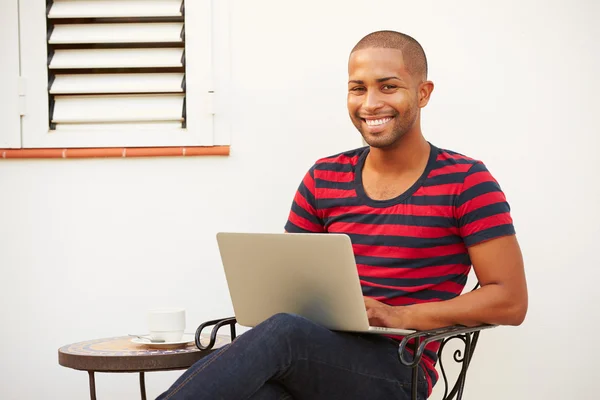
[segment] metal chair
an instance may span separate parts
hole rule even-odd
[[[418,367],[427,344],[436,341],[441,341],[438,353],[438,360],[442,374],[441,379],[444,385],[444,395],[443,400],[461,400],[466,380],[467,371],[473,356],[481,330],[497,327],[493,325],[482,325],[474,327],[467,327],[459,325],[424,331],[418,331],[403,338],[399,345],[398,354],[401,363],[413,369],[412,376],[412,400],[417,400]],[[230,333],[232,342],[236,337],[236,317],[233,317],[206,321],[196,329],[195,340],[196,346],[201,350],[211,350],[215,343],[218,331],[226,325],[230,325]],[[453,360],[462,366],[457,378],[451,388],[443,362],[443,352],[447,344],[456,339],[460,340],[464,346],[464,350],[457,349],[453,354]],[[204,346],[199,339],[203,329],[213,326],[210,336],[210,342]],[[405,350],[412,340],[413,356],[411,360],[405,359]],[[479,288],[478,283],[473,290]]]
[[[454,326],[443,328],[424,331],[419,331],[404,337],[399,346],[398,350],[400,361],[407,367],[413,368],[412,381],[412,400],[417,400],[418,367],[426,345],[431,342],[436,341],[441,341],[440,347],[438,351],[438,360],[442,374],[441,378],[444,384],[444,395],[443,400],[461,400],[466,380],[466,374],[474,353],[477,342],[479,338],[480,331],[496,327],[493,325],[482,325],[474,327]],[[453,358],[456,363],[462,364],[457,379],[451,389],[443,362],[444,356],[443,352],[447,343],[455,339],[460,339],[464,345],[463,352],[459,349],[454,352]],[[406,360],[404,356],[406,347],[412,339],[414,341],[413,354],[412,360]]]

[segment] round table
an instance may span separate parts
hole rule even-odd
[[[61,347],[58,351],[58,359],[61,366],[85,371],[89,373],[90,395],[92,400],[96,399],[94,372],[107,372],[112,373],[135,372],[139,373],[141,396],[142,400],[146,400],[145,385],[145,372],[187,369],[197,361],[207,355],[231,341],[230,337],[223,335],[217,335],[214,347],[210,350],[200,351],[193,342],[180,346],[150,345],[133,343],[130,336],[106,338],[93,340],[71,344]],[[208,340],[209,336],[201,335],[202,339]]]

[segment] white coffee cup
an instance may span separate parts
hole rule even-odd
[[[185,309],[181,308],[157,308],[148,311],[148,326],[150,339],[168,342],[174,342],[182,340],[186,325],[186,318]]]

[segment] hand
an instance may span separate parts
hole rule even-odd
[[[406,329],[413,329],[410,325],[410,307],[396,306],[390,306],[369,297],[364,296],[364,300],[370,326],[375,326],[395,328]]]

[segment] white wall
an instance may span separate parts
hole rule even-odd
[[[600,353],[594,332],[600,329],[600,321],[594,307],[600,300],[597,285],[600,275],[596,251],[600,231],[597,105],[600,29],[593,23],[600,11],[596,0],[563,1],[508,0],[488,7],[477,1],[319,1],[231,0],[232,69],[227,111],[218,117],[232,125],[232,155],[225,158],[0,161],[0,265],[2,269],[0,399],[87,398],[87,374],[58,366],[57,349],[62,345],[83,340],[144,331],[144,311],[154,305],[181,305],[187,307],[189,331],[204,320],[233,314],[213,237],[218,230],[282,231],[294,191],[307,168],[318,157],[361,145],[345,111],[346,59],[355,41],[372,30],[396,28],[420,39],[430,58],[431,79],[437,84],[431,102],[423,114],[425,135],[436,145],[456,150],[485,161],[507,193],[524,253],[530,290],[530,311],[524,326],[484,332],[469,374],[465,399],[597,399],[595,357]],[[99,399],[137,399],[136,375],[100,374],[96,380]],[[148,373],[147,384],[150,399],[166,388],[180,373]],[[0,27],[7,17],[0,12]]]

